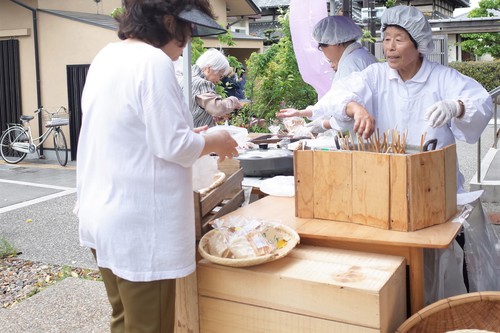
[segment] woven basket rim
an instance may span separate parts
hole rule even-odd
[[[210,254],[206,249],[210,238],[218,232],[216,229],[208,231],[200,240],[198,247],[199,252],[202,257],[214,263],[226,266],[237,267],[246,267],[253,266],[276,260],[285,256],[300,242],[300,237],[296,231],[288,226],[278,223],[272,223],[266,222],[264,223],[291,236],[285,247],[276,250],[272,253],[266,255],[249,258],[234,259],[230,258],[223,258]]]
[[[396,333],[408,333],[417,332],[424,324],[427,333],[438,332],[442,332],[442,330],[432,330],[433,326],[442,326],[444,318],[443,314],[459,309],[467,304],[469,310],[473,307],[472,303],[481,304],[480,309],[486,312],[490,309],[497,309],[500,305],[500,291],[483,291],[481,292],[474,292],[450,297],[440,300],[425,307],[406,320],[396,331]],[[455,317],[453,322],[454,328],[447,328],[445,332],[465,332],[473,330],[478,331],[483,330],[483,332],[491,332],[491,327],[500,327],[500,315],[489,316],[487,322],[479,318],[473,318],[471,312],[461,316],[461,318]],[[496,328],[494,332],[499,332]]]

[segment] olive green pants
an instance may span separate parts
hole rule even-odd
[[[145,282],[134,282],[123,279],[115,275],[110,269],[99,267],[105,286],[107,293],[108,299],[112,307],[111,324],[110,322],[111,333],[173,333],[175,320],[175,299],[176,279]]]

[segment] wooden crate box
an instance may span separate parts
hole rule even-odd
[[[406,155],[402,154],[385,154],[357,151],[320,151],[302,150],[296,151],[294,156],[296,216],[303,218],[314,218],[350,222],[399,231],[413,231],[445,222],[454,216],[456,212],[456,145],[451,145],[437,150]]]
[[[200,333],[219,333],[232,332],[246,333],[261,332],[272,333],[313,332],[317,333],[372,332],[393,332],[406,319],[406,286],[404,258],[399,257],[301,245],[285,257],[277,261],[246,268],[235,268],[213,264],[205,260],[198,262],[198,285]]]
[[[203,197],[198,191],[194,191],[194,201],[196,232],[196,239],[198,240],[207,232],[211,229],[209,222],[230,212],[240,207],[244,200],[244,193],[242,188],[243,172],[239,165],[239,161],[234,159],[227,159],[223,162],[218,164],[218,169],[226,174],[226,181]]]

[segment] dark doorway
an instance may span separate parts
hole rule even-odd
[[[8,123],[18,123],[21,115],[21,101],[20,78],[19,42],[18,40],[6,40],[4,41],[0,41],[0,132],[6,129]]]
[[[67,78],[68,100],[68,106],[70,114],[70,134],[71,156],[71,160],[76,160],[77,153],[78,141],[82,118],[81,105],[81,98],[88,70],[90,65],[86,64],[87,65],[67,65]]]

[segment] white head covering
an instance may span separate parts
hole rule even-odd
[[[229,63],[227,59],[222,52],[218,51],[217,49],[211,48],[206,51],[197,59],[196,64],[202,70],[208,67],[215,71],[220,71],[224,70],[224,75],[228,75],[231,69]]]
[[[385,10],[381,18],[381,22],[382,40],[383,38],[383,33],[388,25],[397,25],[405,29],[409,34],[417,43],[419,52],[423,54],[430,54],[434,49],[434,44],[432,40],[432,31],[429,23],[421,11],[416,8],[416,7],[400,5]]]
[[[335,45],[350,41],[355,41],[362,36],[362,30],[350,18],[343,16],[328,16],[319,21],[315,26],[313,32],[313,38],[320,44]]]

